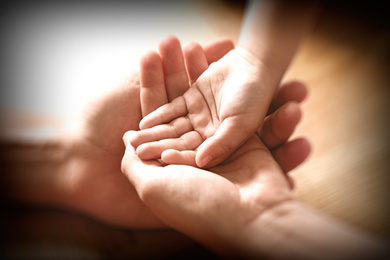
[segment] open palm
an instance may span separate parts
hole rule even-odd
[[[282,170],[258,136],[254,135],[221,165],[209,169],[209,171],[185,165],[173,165],[163,166],[157,161],[153,160],[145,161],[140,159],[129,142],[135,132],[128,132],[124,142],[127,148],[122,163],[122,169],[136,189],[142,201],[166,224],[194,238],[205,245],[218,252],[228,253],[238,241],[247,242],[243,239],[250,230],[256,218],[268,209],[291,198],[291,191]],[[217,246],[214,241],[225,241]]]
[[[167,39],[160,46],[161,57],[155,52],[149,53],[142,59],[139,74],[135,74],[121,86],[112,90],[109,94],[89,105],[88,109],[81,119],[81,124],[69,140],[70,167],[62,176],[63,180],[71,189],[66,203],[68,207],[76,209],[104,221],[116,225],[137,228],[153,228],[165,226],[141,200],[133,186],[121,172],[120,166],[124,150],[122,138],[124,132],[130,130],[138,130],[138,125],[142,117],[160,106],[172,100],[179,95],[183,94],[189,86],[189,80],[194,81],[209,64],[217,60],[233,47],[230,41],[223,41],[210,44],[203,49],[198,45],[191,45],[183,51],[186,60],[182,61],[182,49],[177,47],[178,42]],[[272,153],[286,173],[301,163],[308,156],[303,139],[285,143],[299,120],[299,108],[296,102],[292,105],[290,101],[298,101],[304,96],[296,95],[303,86],[296,84],[287,84],[274,99],[275,109],[280,108],[273,115],[271,120],[264,124],[264,129],[259,132],[269,148],[275,148]],[[205,65],[198,59],[201,55],[206,56]],[[271,129],[284,129],[279,133],[275,134]],[[172,63],[172,57],[179,57],[176,61]]]
[[[196,158],[196,166],[203,167],[216,165],[225,159],[259,128],[264,119],[274,93],[270,93],[269,84],[276,84],[261,81],[261,75],[258,64],[252,64],[249,57],[236,48],[209,67],[187,91],[186,93],[148,115],[140,123],[140,129],[155,128],[137,135],[131,140],[132,144],[137,147],[137,152],[142,159],[154,159],[159,158],[164,150],[171,149],[182,151],[197,149]]]
[[[138,126],[143,114],[147,111],[172,100],[176,96],[185,92],[177,86],[178,80],[169,76],[169,69],[173,71],[184,68],[184,60],[181,66],[165,64],[166,72],[158,75],[145,64],[141,63],[140,74],[134,74],[121,85],[111,91],[106,95],[89,104],[87,108],[80,118],[79,125],[64,138],[69,156],[69,167],[62,174],[63,183],[67,185],[69,193],[65,202],[66,206],[83,212],[105,222],[120,226],[142,228],[152,228],[165,226],[140,200],[134,188],[121,172],[121,161],[124,151],[122,136],[127,130],[139,130]],[[222,57],[232,46],[231,41],[221,41],[206,46],[204,52],[210,62]],[[148,92],[141,88],[141,83],[145,83],[144,71],[149,71],[147,79],[156,83],[158,91],[153,91],[153,96],[148,96]],[[187,72],[183,69],[182,73],[187,80]],[[163,45],[162,50],[170,52]],[[192,64],[196,68],[198,64]],[[171,74],[177,76],[176,72]]]

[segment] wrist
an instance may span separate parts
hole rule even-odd
[[[273,259],[373,259],[378,259],[388,254],[388,251],[382,242],[368,234],[362,232],[321,213],[295,200],[289,200],[281,203],[271,208],[259,216],[246,231],[243,241],[240,246],[246,257],[255,258],[260,256]]]
[[[235,49],[238,56],[250,65],[253,69],[250,75],[256,75],[257,79],[257,86],[265,86],[267,87],[262,89],[262,93],[270,98],[271,100],[275,92],[281,81],[285,71],[285,69],[281,69],[278,64],[270,62],[266,59],[259,56],[255,53],[242,46],[238,45]]]

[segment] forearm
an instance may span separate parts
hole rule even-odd
[[[244,252],[254,257],[261,255],[271,259],[381,259],[389,255],[385,246],[382,242],[366,234],[352,228],[336,220],[322,214],[296,201],[288,201],[277,206],[269,210],[258,218],[253,224],[246,234],[248,238],[241,246]]]
[[[238,46],[253,55],[254,61],[260,66],[265,66],[272,77],[279,81],[282,77],[293,57],[301,41],[313,26],[319,13],[320,9],[319,2],[310,0],[304,1],[264,0],[253,0],[248,3],[242,27]]]
[[[66,159],[62,143],[52,140],[46,140],[44,141],[34,141],[29,142],[23,141],[7,141],[0,144],[1,180],[1,193],[3,199],[22,202],[24,203],[57,204],[65,202],[66,196],[62,178]]]

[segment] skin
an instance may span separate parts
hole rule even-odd
[[[126,150],[122,160],[122,171],[134,187],[141,201],[166,225],[186,234],[223,257],[237,259],[388,259],[388,250],[384,242],[325,215],[295,200],[292,193],[290,180],[286,174],[286,170],[293,166],[308,154],[309,146],[305,139],[286,141],[300,116],[298,102],[287,100],[302,96],[302,85],[290,83],[279,89],[269,111],[276,111],[265,119],[262,127],[222,163],[206,170],[196,167],[193,151],[172,151],[175,156],[171,160],[181,160],[185,164],[165,164],[158,160],[143,160],[132,143],[139,138],[141,132],[129,131],[124,135],[123,140]],[[142,111],[152,111],[156,106],[144,96],[142,107]],[[156,89],[156,93],[161,93],[162,100],[167,100],[169,95],[167,90],[165,96]],[[150,88],[141,82],[141,94],[143,87]],[[192,55],[198,59],[200,55]],[[149,61],[159,61],[153,58]],[[148,132],[155,134],[152,129]]]
[[[171,46],[169,38],[160,44],[160,54],[152,53],[152,60],[149,54],[145,55],[140,64],[140,74],[134,74],[121,85],[115,88],[106,95],[89,104],[84,112],[76,122],[59,136],[43,143],[1,145],[7,153],[1,155],[1,165],[8,170],[2,175],[1,190],[2,197],[31,204],[40,204],[62,207],[84,213],[108,224],[128,228],[166,228],[166,224],[159,219],[140,199],[134,187],[121,172],[121,162],[124,151],[122,139],[123,133],[129,130],[139,130],[139,123],[143,115],[154,109],[156,105],[169,101],[184,90],[183,88],[171,97],[166,93],[175,93],[179,85],[175,84],[176,71],[184,72],[184,79],[196,79],[202,72],[196,60],[186,59],[186,65],[195,64],[189,67],[189,78],[183,62],[169,65],[164,61],[178,48]],[[296,156],[287,156],[293,154],[290,150],[300,150],[299,140],[297,143],[286,143],[286,149],[278,149],[273,152],[287,172],[301,163],[307,155],[307,150]],[[288,84],[284,95],[275,98],[280,107],[283,103],[293,102],[291,110],[297,120],[293,121],[289,129],[294,129],[299,120],[300,111],[296,94],[306,91],[304,85],[298,83]],[[217,60],[233,48],[232,42],[223,40],[204,46],[203,50],[208,64]],[[149,95],[144,91],[148,86],[144,79],[154,79],[162,95]],[[154,72],[148,69],[156,65],[153,61],[157,61],[159,68],[166,68],[162,74],[155,73],[149,77],[145,71]],[[278,129],[279,122],[288,122],[282,109],[277,120],[272,120],[273,129]],[[194,56],[190,48],[184,48],[184,57]],[[290,132],[282,132],[283,140],[290,136]],[[160,59],[153,59],[158,55]]]
[[[161,157],[165,162],[163,150],[172,149],[180,151],[187,150],[196,151],[195,162],[198,167],[205,168],[214,166],[223,161],[257,131],[263,122],[275,93],[285,72],[297,49],[300,42],[310,29],[318,12],[317,3],[313,1],[272,1],[250,1],[244,18],[238,46],[229,52],[221,59],[214,63],[188,88],[187,92],[143,118],[140,124],[142,130],[166,124],[166,128],[159,127],[152,130],[156,133],[147,137],[143,134],[133,136],[131,141],[141,159],[156,159]],[[165,139],[170,139],[164,142],[157,142]],[[182,162],[181,158],[177,163]]]
[[[219,165],[206,170],[186,165],[163,165],[157,160],[141,160],[129,140],[137,133],[129,130],[122,139],[127,149],[122,161],[122,170],[134,186],[141,200],[167,225],[191,237],[210,249],[224,257],[235,259],[256,259],[260,258],[277,259],[388,259],[389,251],[385,242],[368,234],[352,228],[297,201],[293,197],[291,189],[283,171],[259,136],[255,134],[225,161]],[[293,155],[286,151],[285,155]]]
[[[123,144],[114,147],[109,145],[115,144],[119,135],[120,141],[124,131],[120,134],[123,128],[138,130],[138,125],[141,115],[153,110],[159,104],[169,101],[176,97],[168,95],[176,90],[176,85],[171,83],[179,79],[169,79],[173,74],[176,78],[178,73],[167,74],[166,64],[166,57],[173,57],[171,51],[183,52],[175,45],[171,45],[170,38],[160,44],[160,59],[156,59],[156,53],[151,52],[142,59],[140,65],[140,89],[139,94],[134,90],[140,96],[141,104],[132,104],[132,110],[138,110],[139,115],[128,119],[132,122],[131,126],[115,126],[116,119],[107,115],[116,115],[124,118],[118,122],[126,122],[125,118],[128,117],[128,113],[122,112],[118,106],[116,111],[104,111],[108,114],[102,113],[93,114],[92,120],[84,120],[89,123],[84,128],[87,137],[81,140],[94,140],[103,149],[94,149],[94,154],[87,150],[89,156],[82,163],[85,167],[77,184],[81,186],[74,195],[73,204],[76,199],[80,204],[80,209],[88,211],[105,220],[129,227],[153,228],[166,226],[161,221],[140,199],[133,186],[128,181],[124,181],[125,176],[120,174],[120,160],[123,155]],[[309,150],[307,142],[303,139],[294,143],[287,143],[285,150],[281,149],[275,152],[281,161],[286,170],[290,170],[298,165],[307,157]],[[300,118],[300,111],[296,101],[285,98],[284,103],[288,101],[294,102],[290,107],[297,120],[287,121],[290,126],[287,130],[279,135],[283,138],[276,137],[278,145],[282,145],[292,133]],[[154,96],[146,94],[148,86],[144,83],[144,79],[153,79],[143,72],[152,72],[156,77],[155,84],[161,87],[159,94]],[[215,50],[220,50],[224,52],[232,46],[230,41],[222,41],[205,48],[206,52],[211,50],[215,57]],[[187,79],[182,60],[169,65],[173,71],[179,71],[183,73],[182,77]],[[163,75],[149,70],[150,66],[156,67],[155,61],[162,63],[164,70]],[[282,110],[279,120],[270,121],[270,124],[280,123],[290,115],[287,108],[286,113]],[[298,156],[287,159],[286,155],[294,150],[303,151]],[[298,83],[293,83],[290,90],[294,94],[296,89],[304,89],[304,86]],[[101,133],[102,126],[110,126],[106,133]],[[91,192],[105,195],[100,197],[90,196]],[[197,60],[189,60],[186,64],[198,64]],[[118,129],[116,134],[107,134],[114,129]],[[119,104],[113,100],[106,100],[111,104]],[[126,104],[131,99],[128,95],[125,100]],[[160,97],[161,102],[156,102],[156,96]],[[269,129],[276,129],[281,128],[276,125]],[[97,209],[92,205],[101,204]],[[183,89],[174,95],[182,94]],[[95,125],[88,122],[100,122]],[[105,118],[113,121],[101,120]],[[269,137],[274,135],[268,132]],[[220,57],[225,53],[220,52]],[[122,152],[121,156],[116,155]],[[281,98],[277,99],[281,103]],[[82,147],[80,143],[77,147]]]
[[[123,171],[135,187],[142,201],[161,219],[168,225],[196,239],[206,245],[211,245],[212,250],[219,252],[225,247],[234,246],[233,240],[245,239],[244,235],[249,229],[253,220],[268,209],[284,201],[292,199],[291,190],[283,172],[259,137],[255,135],[223,164],[212,168],[207,171],[194,167],[182,165],[169,165],[164,167],[158,161],[142,161],[136,154],[134,149],[127,139],[135,133],[129,131],[124,140],[127,148],[122,163]],[[225,219],[221,216],[230,216]],[[214,223],[218,219],[218,224]],[[224,241],[228,241],[225,245]]]
[[[209,114],[202,112],[200,116],[198,114],[192,119],[188,116],[177,118],[166,124],[157,126],[137,132],[131,137],[130,141],[137,150],[137,154],[144,160],[160,158],[167,164],[184,164],[196,166],[196,151],[193,150],[204,140],[198,136],[204,130],[191,126],[191,120],[195,120],[208,122],[213,127],[207,118]],[[264,128],[278,137],[268,136],[266,142],[271,150],[281,144],[270,139],[279,139],[286,141],[293,132],[294,128],[289,127],[290,124],[295,125],[300,119],[300,111],[297,110],[296,104],[290,103],[283,109],[285,113],[290,113],[284,120],[279,120],[281,126],[272,130],[265,126],[256,130],[259,135]],[[196,76],[187,78],[183,73],[181,86],[187,86],[187,89],[196,89],[196,83],[190,86],[191,83],[199,81],[198,76],[202,77],[210,68],[206,71],[208,67],[207,59],[203,53],[201,46],[194,43],[189,45],[184,53],[187,61],[193,61],[192,64],[198,64],[198,68],[193,68],[187,64],[186,67],[192,69],[187,75],[193,74]],[[302,83],[296,82],[288,82],[280,86],[275,95],[275,99],[271,103],[267,116],[264,122],[268,122],[273,118],[278,118],[278,116],[270,116],[270,112],[275,112],[275,108],[281,107],[282,103],[292,101],[299,102],[303,101],[306,96],[306,89]],[[148,110],[146,117],[151,116],[156,113],[160,114],[159,118],[167,118],[173,112],[178,112],[179,110],[169,108],[172,103],[160,107],[156,106]],[[172,51],[177,53],[176,57],[171,55],[166,57],[175,57],[179,62],[183,60],[180,49],[180,43],[177,38],[171,37],[166,39],[165,43]],[[188,90],[183,95],[173,100],[173,102],[187,98],[192,100],[194,114],[198,109],[198,105],[202,106],[194,93]],[[149,88],[149,81],[144,84],[146,89],[152,89],[151,92],[156,93],[156,89]],[[155,110],[152,114],[148,112]],[[191,106],[184,109],[191,109]]]

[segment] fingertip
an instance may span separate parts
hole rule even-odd
[[[163,151],[161,155],[161,160],[166,164],[173,164],[175,158],[176,158],[178,151],[173,149],[168,149],[164,151]]]
[[[270,106],[268,113],[269,114],[273,113],[275,111],[286,103],[290,101],[294,101],[300,103],[305,100],[308,94],[308,92],[306,84],[300,81],[293,80],[295,81],[289,81],[282,84],[281,85],[278,89],[276,94]]]
[[[286,170],[287,172],[292,170],[294,169],[303,163],[308,157],[311,151],[311,146],[309,142],[306,138],[297,138],[290,142],[288,146],[288,151],[286,152],[290,154],[291,161]]]
[[[146,128],[144,120],[145,116],[143,119],[142,118],[139,124],[139,129],[141,130],[145,130],[147,127]]]
[[[248,124],[248,120],[236,120],[232,118],[226,118],[221,124],[213,135],[207,139],[197,148],[196,161],[197,165],[201,168],[208,168],[217,165],[222,162],[227,158],[257,131],[255,128],[252,132],[251,128],[259,126],[256,125],[256,121],[250,120]]]
[[[302,161],[306,160],[306,158],[310,155],[312,148],[312,146],[308,139],[303,137],[299,137],[301,138],[296,138],[295,141],[300,148],[299,148],[301,152],[302,156]]]
[[[291,156],[295,157],[296,164],[293,168],[297,167],[299,165],[305,161],[308,157],[311,151],[311,145],[308,140],[308,139],[303,137],[299,137],[289,142],[288,147],[288,152]]]
[[[222,39],[221,42],[221,46],[225,47],[224,48],[224,49],[229,50],[235,49],[234,48],[234,42],[230,39]]]
[[[306,84],[306,83],[299,81],[296,82],[297,101],[300,102],[304,101],[307,98],[308,94],[308,88]]]
[[[298,102],[294,101],[291,101],[286,104],[286,111],[285,120],[289,120],[292,128],[291,132],[292,134],[295,130],[295,129],[299,123],[302,119],[303,112],[302,111],[301,107]]]
[[[208,64],[210,64],[214,62],[219,60],[221,58],[227,53],[234,48],[234,44],[232,40],[228,39],[223,39],[208,44],[204,46],[204,49]]]
[[[169,35],[159,43],[159,50],[162,51],[166,50],[172,47],[173,46],[181,46],[180,41],[176,36],[172,35]]]
[[[280,107],[271,117],[276,118],[270,121],[272,125],[270,129],[279,133],[279,134],[274,133],[275,136],[281,139],[278,141],[283,141],[291,136],[295,130],[300,121],[302,117],[302,111],[298,102],[296,101],[289,101]]]
[[[165,57],[170,57],[171,60],[173,56],[174,57],[177,57],[178,53],[181,55],[182,55],[182,48],[180,40],[176,37],[171,35],[169,36],[168,36],[163,40],[159,43],[158,49],[160,54],[162,58],[166,63],[166,59],[163,58]]]
[[[201,61],[204,68],[204,71],[208,66],[207,61],[205,56],[204,55],[204,51],[202,47],[199,43],[195,42],[192,42],[188,44],[183,48],[183,51],[186,63],[187,66],[190,65],[197,65],[194,61]],[[189,67],[186,68],[188,69],[187,70],[191,68]]]
[[[130,130],[125,133],[122,138],[126,151],[126,153],[129,152],[132,154],[135,154],[136,152],[136,150],[133,144],[131,143],[133,139],[137,132],[133,130]]]
[[[307,159],[309,155],[311,150],[311,146],[309,142],[306,138],[301,138],[294,139],[294,140],[286,143],[272,151],[272,153],[275,159],[281,167],[286,174],[300,165]]]
[[[292,94],[292,98],[296,101],[300,103],[301,102],[307,97],[308,93],[308,89],[307,84],[302,81],[296,80],[292,80],[294,81],[287,82],[285,87],[287,87]]]
[[[197,167],[195,160],[195,151],[180,151],[172,149],[169,149],[162,152],[161,157],[162,161],[167,164],[174,165],[186,165],[190,166]]]
[[[156,51],[152,50],[150,50],[141,57],[140,62],[140,68],[142,72],[142,69],[149,69],[151,64],[155,64],[156,61],[160,61],[160,57],[158,53]]]
[[[206,155],[203,157],[197,157],[196,159],[196,163],[199,168],[205,168],[213,166],[210,164],[214,159],[215,158],[210,155]]]
[[[130,141],[132,137],[133,137],[136,132],[137,131],[132,130],[128,130],[130,131],[125,132],[122,138],[123,141],[126,147],[129,143],[130,145]]]
[[[310,154],[312,149],[311,147],[312,147],[310,143],[306,138],[301,137],[296,139],[292,141],[295,142],[295,147],[293,148],[293,152],[295,153],[297,157],[297,161],[296,166],[293,167],[293,169],[297,167],[307,160]]]
[[[204,51],[202,47],[199,43],[193,42],[191,42],[191,43],[185,46],[183,51],[185,59],[186,70],[190,80],[190,83],[193,84],[198,78],[208,67],[207,59],[205,55]]]
[[[186,44],[183,49],[185,53],[194,53],[194,52],[196,53],[200,51],[203,51],[203,49],[201,45],[199,43],[195,42],[191,42],[187,44]]]
[[[158,142],[148,142],[150,143],[145,143],[141,144],[137,147],[135,151],[139,158],[143,160],[153,160],[160,159],[161,157],[161,155],[165,148],[160,146]]]
[[[198,147],[195,159],[196,164],[199,168],[203,168],[204,169],[212,167],[220,163],[229,156],[231,151],[233,151],[233,149],[225,143],[218,142],[217,140],[212,140],[215,138],[211,137],[204,142]]]
[[[148,118],[148,116],[151,114],[146,115],[140,122],[139,125],[140,130],[143,130],[148,129],[154,126],[155,125],[152,125]]]
[[[269,149],[273,149],[279,146],[289,139],[294,132],[297,126],[301,119],[302,113],[299,104],[295,101],[289,101],[283,105],[266,119],[262,126],[258,132],[262,140],[266,145]]]
[[[282,121],[283,120],[289,120],[294,127],[295,128],[297,124],[298,124],[302,117],[302,111],[298,102],[294,101],[290,101],[286,103],[282,108],[284,107],[283,114],[284,112]]]
[[[149,153],[149,149],[148,144],[140,144],[136,149],[135,151],[139,158],[143,160],[144,160],[157,159],[152,157],[151,158],[151,153]]]

